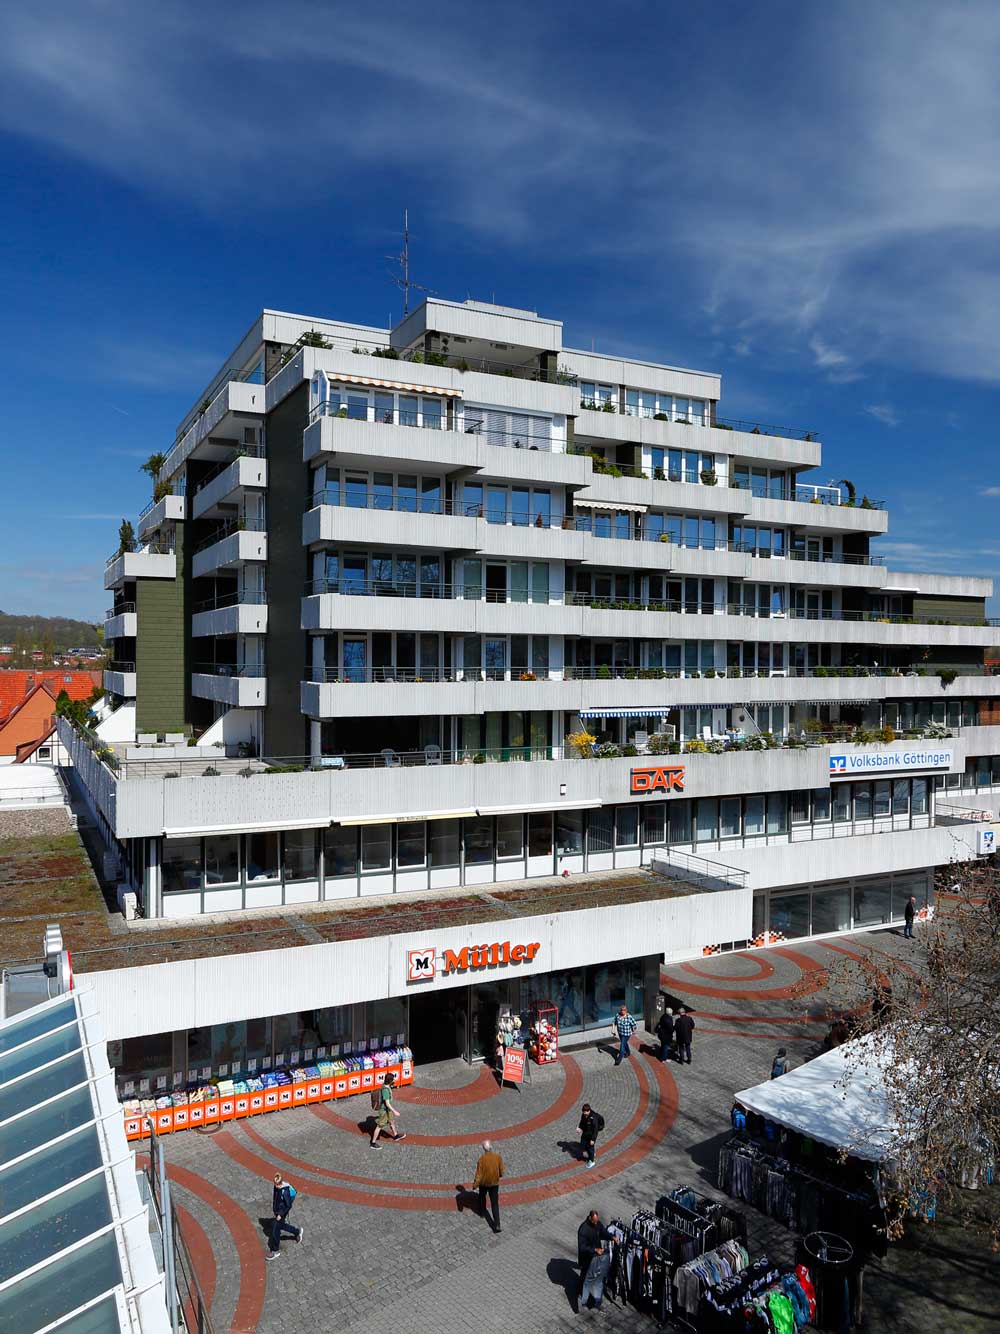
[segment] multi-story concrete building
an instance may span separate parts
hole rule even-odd
[[[745,891],[724,940],[821,934],[895,921],[911,893],[926,902],[935,866],[977,850],[971,807],[995,812],[1000,785],[1000,677],[985,673],[984,654],[998,639],[984,613],[990,580],[892,571],[876,552],[888,515],[859,482],[814,483],[822,452],[816,434],[725,418],[718,375],[563,348],[561,323],[520,309],[433,299],[390,330],[263,311],[181,426],[160,475],[162,496],[139,517],[141,550],[114,554],[104,577],[115,598],[104,630],[115,660],[104,682],[124,706],[102,725],[106,750],[69,737],[90,798],[146,917],[174,917],[475,885],[660,863]]]

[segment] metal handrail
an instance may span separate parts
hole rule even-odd
[[[214,663],[197,663],[191,667],[192,674],[201,674],[225,677],[250,677],[259,678],[266,677],[266,668],[263,663],[249,664]]]
[[[136,673],[136,666],[134,662],[120,662],[114,661],[107,664],[105,670],[112,672],[116,672],[128,674]]]
[[[266,523],[262,520],[250,519],[252,520],[241,520],[223,525],[197,543],[193,549],[192,554],[197,554],[222,541],[240,531],[261,532],[267,532]]]
[[[740,431],[745,433],[772,436],[805,442],[818,442],[819,437],[816,431],[804,431],[800,428],[773,425],[752,421],[722,417],[715,417],[710,424],[718,429]]]
[[[745,888],[749,873],[744,869],[734,867],[702,857],[684,853],[668,846],[654,849],[651,859],[651,865],[654,870],[664,868],[668,870],[682,871],[695,878],[697,882],[707,881],[722,881],[739,888]]]
[[[419,430],[445,431],[451,434],[470,435],[496,446],[547,452],[554,452],[555,446],[550,434],[537,434],[530,432],[515,432],[495,430],[486,421],[450,420],[444,415],[435,422],[418,422],[417,414],[405,409],[380,409],[368,404],[363,415],[359,415],[348,403],[338,405],[325,401],[316,405],[309,413],[309,424],[324,417],[382,425],[396,425]],[[550,427],[549,419],[544,420],[545,427]]]
[[[202,600],[193,605],[193,613],[223,609],[234,606],[243,605],[264,605],[268,602],[266,592],[244,590],[230,593],[220,594],[215,597]]]
[[[924,668],[907,665],[879,667],[855,666],[775,669],[727,668],[692,670],[677,668],[644,667],[621,664],[614,666],[589,667],[565,665],[560,676],[554,669],[490,668],[429,668],[425,669],[388,667],[374,668],[316,668],[307,664],[302,680],[345,684],[378,683],[405,683],[514,681],[647,680],[760,680],[841,678],[846,679],[879,679],[903,677],[935,676]],[[962,674],[971,677],[987,674],[968,670]]]
[[[243,445],[235,447],[231,456],[218,462],[205,474],[194,489],[193,496],[197,496],[201,491],[242,457],[266,458],[266,449],[264,445]]]
[[[420,348],[397,350],[383,343],[378,344],[355,341],[351,350],[357,353],[379,357],[391,362],[426,365],[458,370],[462,372],[478,372],[500,375],[507,378],[524,379],[546,383],[572,385],[578,382],[578,375],[565,367],[558,367],[554,370],[544,370],[529,362],[519,365],[466,355],[437,352],[426,353]],[[335,346],[332,340],[327,344],[327,351]],[[335,372],[330,372],[331,378],[335,378]]]
[[[126,602],[119,606],[108,609],[105,614],[105,620],[109,620],[123,614],[135,613],[137,605],[133,602]]]
[[[121,557],[128,554],[143,555],[150,554],[154,555],[175,554],[175,545],[173,540],[160,539],[154,542],[149,542],[130,551],[125,551],[120,548],[107,558],[105,564],[105,569],[109,568]]]

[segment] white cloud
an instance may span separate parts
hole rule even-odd
[[[168,6],[131,6],[123,0],[51,0],[44,8],[12,8],[0,50],[0,128],[76,157],[136,187],[229,219],[244,209],[275,219],[268,244],[297,223],[292,210],[335,204],[347,218],[353,202],[379,193],[391,210],[407,200],[444,246],[515,249],[527,259],[567,266],[607,258],[607,298],[668,313],[673,302],[700,305],[760,356],[792,346],[829,381],[850,384],[876,363],[992,384],[1000,380],[1000,173],[995,172],[995,127],[1000,121],[1000,7],[988,0],[945,6],[931,0],[884,6],[856,0],[761,18],[759,6],[732,8],[722,43],[710,16],[690,9],[681,31],[644,6],[642,43],[607,42],[602,11],[581,9],[568,33],[561,8],[509,3],[500,25],[492,12],[443,0],[428,9],[388,0],[377,13],[287,0],[279,9],[256,0],[212,12],[183,0]],[[168,356],[154,359],[136,382],[155,388]],[[696,57],[712,41],[712,62]]]
[[[864,407],[864,412],[886,426],[895,427],[899,425],[899,417],[890,404],[872,404]]]
[[[985,497],[995,497],[1000,496],[1000,486],[991,486],[980,491],[980,494]]]

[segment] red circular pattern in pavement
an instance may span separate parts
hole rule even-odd
[[[504,1205],[525,1204],[591,1187],[596,1180],[605,1180],[628,1168],[645,1156],[668,1132],[676,1116],[678,1102],[677,1087],[670,1072],[659,1063],[642,1056],[634,1064],[639,1085],[639,1104],[628,1124],[605,1144],[596,1168],[584,1174],[574,1160],[524,1176],[504,1179]],[[304,1193],[360,1206],[417,1211],[447,1212],[456,1209],[456,1193],[465,1189],[453,1183],[422,1183],[359,1178],[310,1164],[277,1150],[245,1122],[242,1131],[277,1158],[298,1165],[304,1171],[371,1187],[373,1193],[312,1181],[304,1185]],[[230,1130],[223,1130],[212,1140],[226,1155],[255,1174],[269,1180],[275,1169],[274,1163],[246,1148]],[[640,1136],[618,1153],[608,1153],[633,1134],[648,1110],[650,1089],[646,1063],[652,1068],[660,1099],[650,1125]],[[508,1138],[533,1131],[553,1119],[552,1110],[504,1132]],[[470,1137],[435,1137],[433,1142],[464,1146]],[[510,1186],[561,1176],[565,1178],[511,1191]],[[443,1192],[433,1197],[382,1192],[397,1191]],[[494,1140],[499,1133],[490,1130],[471,1136],[475,1144],[485,1132]],[[417,1137],[408,1137],[407,1144],[413,1144]],[[556,1103],[565,1099],[565,1090]],[[354,1123],[346,1123],[354,1131]]]
[[[727,979],[719,977],[716,985],[710,986],[691,982],[667,973],[666,978],[668,985],[678,993],[707,996],[718,999],[764,1001],[771,1000],[802,999],[821,990],[827,979],[827,971],[823,965],[804,953],[784,947],[770,947],[770,953],[779,955],[797,965],[802,976],[796,983],[781,987],[762,987],[748,988],[737,985],[726,985]]]
[[[428,1106],[462,1106],[494,1097],[500,1092],[500,1086],[492,1069],[483,1066],[473,1079],[455,1088],[449,1089],[422,1088],[416,1085],[402,1086],[394,1092],[398,1101]]]
[[[774,966],[759,954],[753,955],[742,953],[723,956],[728,959],[737,959],[752,966],[750,972],[732,975],[727,973],[723,974],[717,971],[710,971],[700,968],[694,962],[686,962],[680,965],[683,970],[697,976],[718,982],[722,979],[736,983],[769,978],[775,973]]]
[[[562,1092],[549,1109],[521,1125],[489,1130],[490,1139],[497,1141],[515,1137],[541,1128],[564,1115],[582,1096],[583,1078],[578,1064],[569,1055],[561,1059],[564,1075],[564,1086]],[[476,1145],[481,1143],[483,1131],[463,1135],[441,1136],[410,1134],[407,1130],[407,1143],[418,1146],[449,1146]],[[328,1105],[318,1104],[308,1108],[315,1116],[339,1129],[355,1134],[359,1133],[359,1121],[337,1114]]]

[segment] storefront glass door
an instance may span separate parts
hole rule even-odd
[[[469,1024],[469,1047],[466,1058],[473,1062],[492,1059],[495,1054],[495,1043],[498,1017],[501,1008],[510,1004],[510,983],[504,982],[478,984],[470,989]]]

